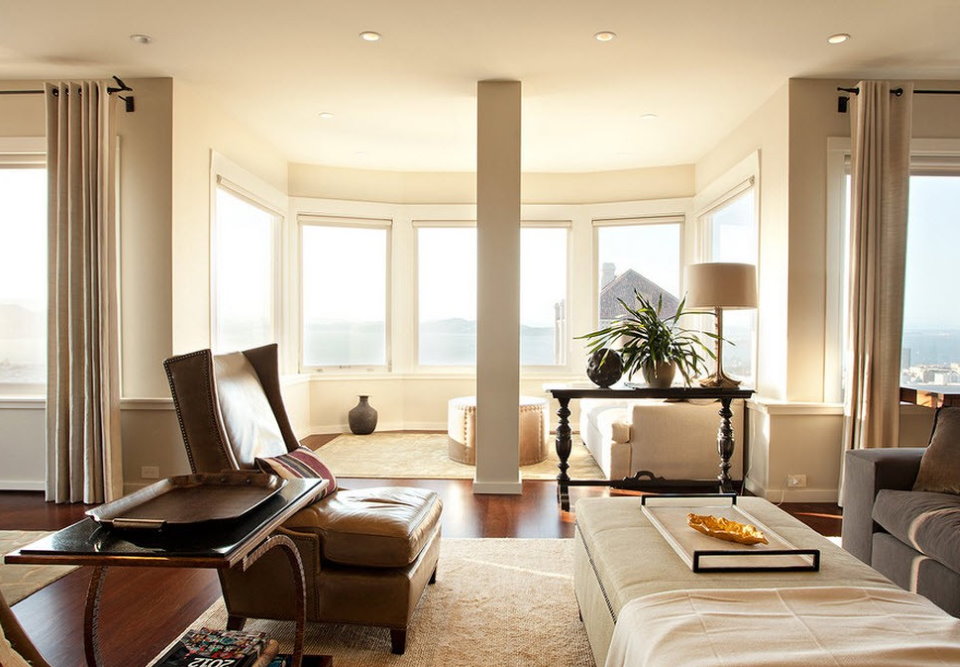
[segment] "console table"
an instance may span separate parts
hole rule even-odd
[[[306,603],[306,595],[302,562],[296,546],[287,535],[275,532],[283,522],[314,501],[329,483],[324,479],[292,479],[275,495],[237,519],[206,522],[187,526],[165,526],[162,530],[109,528],[87,518],[7,555],[6,563],[94,566],[94,572],[87,593],[84,622],[84,647],[88,666],[103,665],[99,648],[99,609],[102,586],[108,568],[117,566],[190,567],[223,569],[237,568],[244,572],[272,548],[280,548],[289,560],[297,598],[296,629],[293,653],[293,666],[330,665],[329,656],[303,656]]]
[[[681,387],[655,388],[649,387],[621,388],[578,387],[567,385],[548,385],[543,388],[559,401],[558,414],[559,420],[556,433],[556,450],[559,458],[558,499],[562,510],[569,510],[569,486],[607,486],[624,489],[654,491],[675,490],[681,487],[710,487],[725,492],[734,491],[733,482],[729,475],[730,463],[735,447],[735,441],[731,419],[732,415],[731,404],[734,399],[747,399],[754,393],[752,389],[737,389],[698,387]],[[569,467],[568,460],[572,447],[569,404],[571,400],[582,398],[615,399],[714,399],[720,402],[720,425],[717,438],[720,472],[716,480],[666,480],[646,471],[639,472],[635,476],[618,480],[572,480],[567,473]]]

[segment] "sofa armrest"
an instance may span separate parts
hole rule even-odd
[[[874,501],[879,489],[910,490],[918,473],[921,459],[925,448],[887,448],[852,450],[845,453],[842,498],[843,506],[842,539],[843,548],[867,564],[871,564],[872,543],[875,526],[872,515]]]

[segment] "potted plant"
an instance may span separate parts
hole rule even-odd
[[[619,352],[625,372],[630,379],[638,370],[650,386],[663,388],[671,385],[677,369],[682,374],[685,384],[689,386],[691,379],[706,369],[706,357],[715,358],[714,352],[698,337],[697,333],[681,326],[678,321],[686,314],[698,314],[700,311],[685,311],[685,298],[681,300],[675,313],[667,317],[662,317],[662,295],[658,298],[656,307],[637,290],[633,290],[637,306],[631,307],[621,299],[617,299],[625,310],[624,314],[607,327],[578,337],[589,341],[587,350],[591,353],[621,345]],[[716,334],[704,332],[707,336],[716,339]]]

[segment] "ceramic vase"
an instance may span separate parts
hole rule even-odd
[[[350,429],[353,434],[362,435],[370,434],[375,430],[378,419],[378,413],[368,402],[369,396],[365,395],[360,395],[358,404],[348,412],[348,422]]]
[[[672,384],[677,368],[675,363],[671,362],[662,362],[654,364],[645,364],[642,368],[642,372],[644,379],[650,387],[657,388],[669,388]]]

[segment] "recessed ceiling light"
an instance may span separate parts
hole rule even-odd
[[[335,115],[331,112],[320,112],[319,114],[319,118],[324,119],[332,119]]]
[[[355,156],[360,157],[366,157],[367,155],[368,154],[364,151],[356,151],[354,154]]]
[[[130,34],[129,39],[135,43],[142,45],[150,44],[153,40],[149,35],[143,34]]]
[[[603,42],[608,42],[616,38],[616,33],[609,31],[601,31],[594,34],[594,38],[598,41]]]
[[[653,120],[658,119],[658,115],[654,113],[645,113],[638,116],[642,120]]]
[[[359,34],[360,38],[364,40],[369,42],[373,42],[380,41],[382,37],[380,33],[372,31],[364,31]]]
[[[838,33],[832,35],[827,38],[828,43],[833,44],[839,44],[844,42],[850,39],[850,35],[846,33]]]

